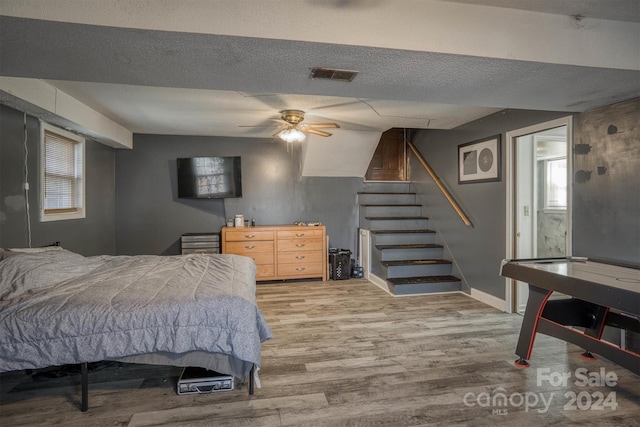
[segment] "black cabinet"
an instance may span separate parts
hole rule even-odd
[[[215,254],[220,253],[220,233],[184,233],[181,238],[181,254],[206,253]]]

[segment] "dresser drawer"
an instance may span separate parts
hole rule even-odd
[[[278,252],[277,259],[278,257],[278,264],[305,264],[322,263],[323,259],[322,253],[318,251],[310,252],[305,251],[303,252]]]
[[[273,231],[260,231],[254,230],[250,228],[247,228],[243,230],[233,231],[226,231],[226,242],[237,241],[251,241],[270,240],[274,240],[274,235]]]
[[[321,253],[324,247],[322,239],[302,238],[296,239],[290,239],[278,240],[277,245],[278,251],[283,251],[287,252],[292,251],[317,251]]]
[[[316,275],[323,276],[323,267],[321,263],[315,264],[278,264],[278,276],[286,276],[290,277],[295,276],[304,276],[306,277]]]
[[[312,229],[304,227],[299,228],[301,229],[291,230],[278,230],[277,235],[278,239],[284,239],[307,238],[322,238],[323,232],[321,229]]]
[[[256,265],[274,264],[274,257],[273,252],[255,252],[249,251],[242,254],[237,254],[253,259]]]
[[[274,264],[257,264],[256,267],[256,280],[267,280],[275,276],[275,271]]]
[[[252,256],[248,254],[261,253],[270,253],[273,260],[274,242],[272,241],[231,241],[226,243],[225,249],[225,253],[230,253],[248,256]]]

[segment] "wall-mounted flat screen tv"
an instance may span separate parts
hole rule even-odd
[[[177,165],[178,197],[183,198],[209,199],[242,197],[241,158],[237,157],[207,157],[177,158]]]

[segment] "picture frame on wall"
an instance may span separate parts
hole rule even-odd
[[[458,145],[458,183],[462,184],[486,182],[501,181],[501,135],[495,135],[490,137]]]

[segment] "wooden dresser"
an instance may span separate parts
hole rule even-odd
[[[327,254],[326,231],[325,226],[307,226],[283,225],[281,226],[222,227],[221,234],[222,253],[243,255],[254,259],[257,267],[256,281],[312,278],[322,278],[323,282],[327,280]]]

